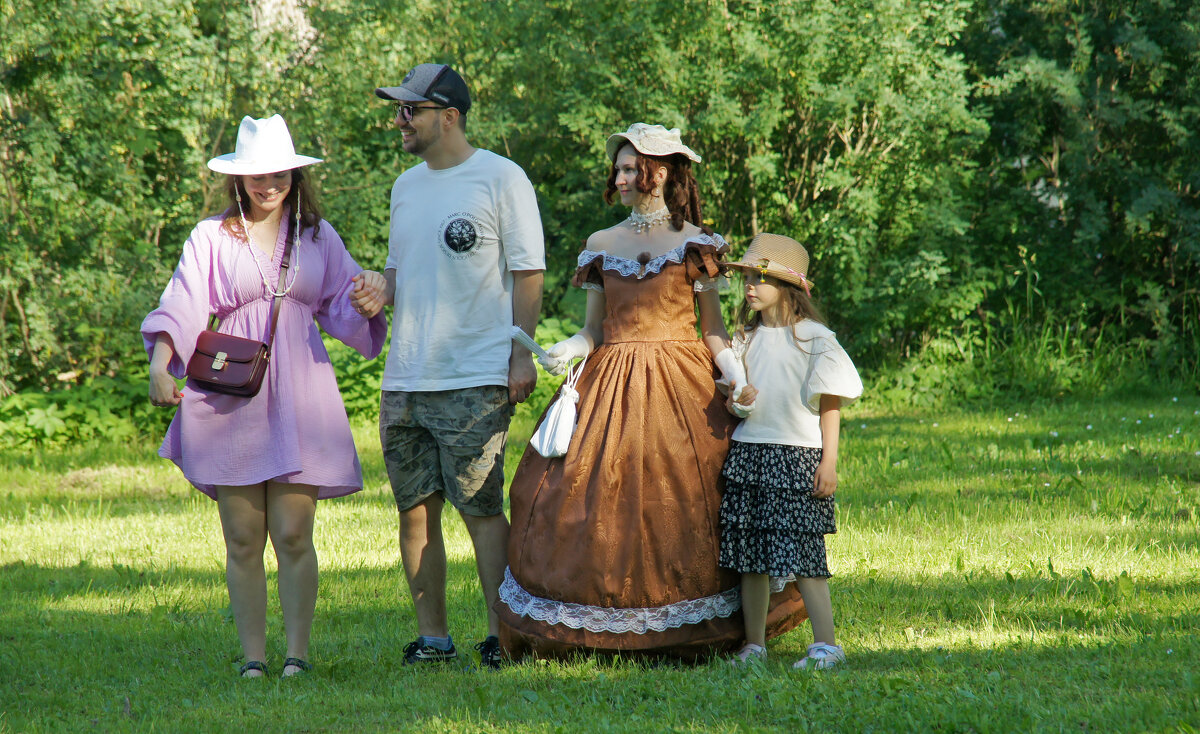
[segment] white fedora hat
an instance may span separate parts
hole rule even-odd
[[[322,159],[296,154],[291,136],[286,123],[278,113],[269,118],[255,119],[247,116],[241,121],[237,137],[235,152],[212,158],[207,165],[211,170],[232,175],[262,175],[319,163]]]

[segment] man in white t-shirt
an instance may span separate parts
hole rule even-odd
[[[534,335],[540,309],[545,261],[542,229],[534,189],[519,165],[492,152],[472,147],[465,136],[470,99],[466,84],[452,68],[439,64],[420,64],[397,86],[376,89],[377,96],[396,102],[395,124],[401,132],[404,150],[424,160],[398,177],[392,189],[389,253],[383,278],[371,273],[353,296],[357,308],[372,315],[385,305],[394,305],[391,343],[382,383],[380,431],[385,461],[400,516],[400,543],[404,568],[416,612],[419,637],[405,648],[405,663],[449,661],[457,656],[449,631],[445,602],[446,558],[440,519],[445,500],[461,513],[475,548],[477,568],[488,608],[489,634],[477,647],[484,667],[499,667],[498,619],[492,610],[505,569],[509,523],[503,512],[503,456],[512,406],[527,399],[537,381],[530,352],[510,340],[513,324]]]

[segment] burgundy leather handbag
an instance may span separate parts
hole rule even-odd
[[[210,327],[199,335],[193,354],[188,363],[186,372],[188,384],[210,391],[242,397],[252,397],[259,392],[270,359],[271,347],[283,296],[277,294],[273,300],[270,323],[265,342],[217,332]],[[289,235],[280,268],[279,282],[283,283],[289,266],[293,242]]]

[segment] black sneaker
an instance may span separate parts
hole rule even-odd
[[[484,641],[474,645],[474,649],[479,651],[482,667],[493,670],[497,670],[501,668],[502,653],[498,637],[492,635],[486,637]]]
[[[447,650],[442,650],[426,644],[424,637],[419,637],[404,648],[404,658],[403,663],[407,665],[422,663],[429,663],[448,662],[457,659],[457,652],[453,645]]]

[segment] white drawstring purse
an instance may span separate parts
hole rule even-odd
[[[547,410],[543,420],[530,439],[530,445],[542,456],[548,458],[560,457],[566,454],[576,425],[578,394],[576,387],[586,361],[585,357],[569,368],[557,398]]]

